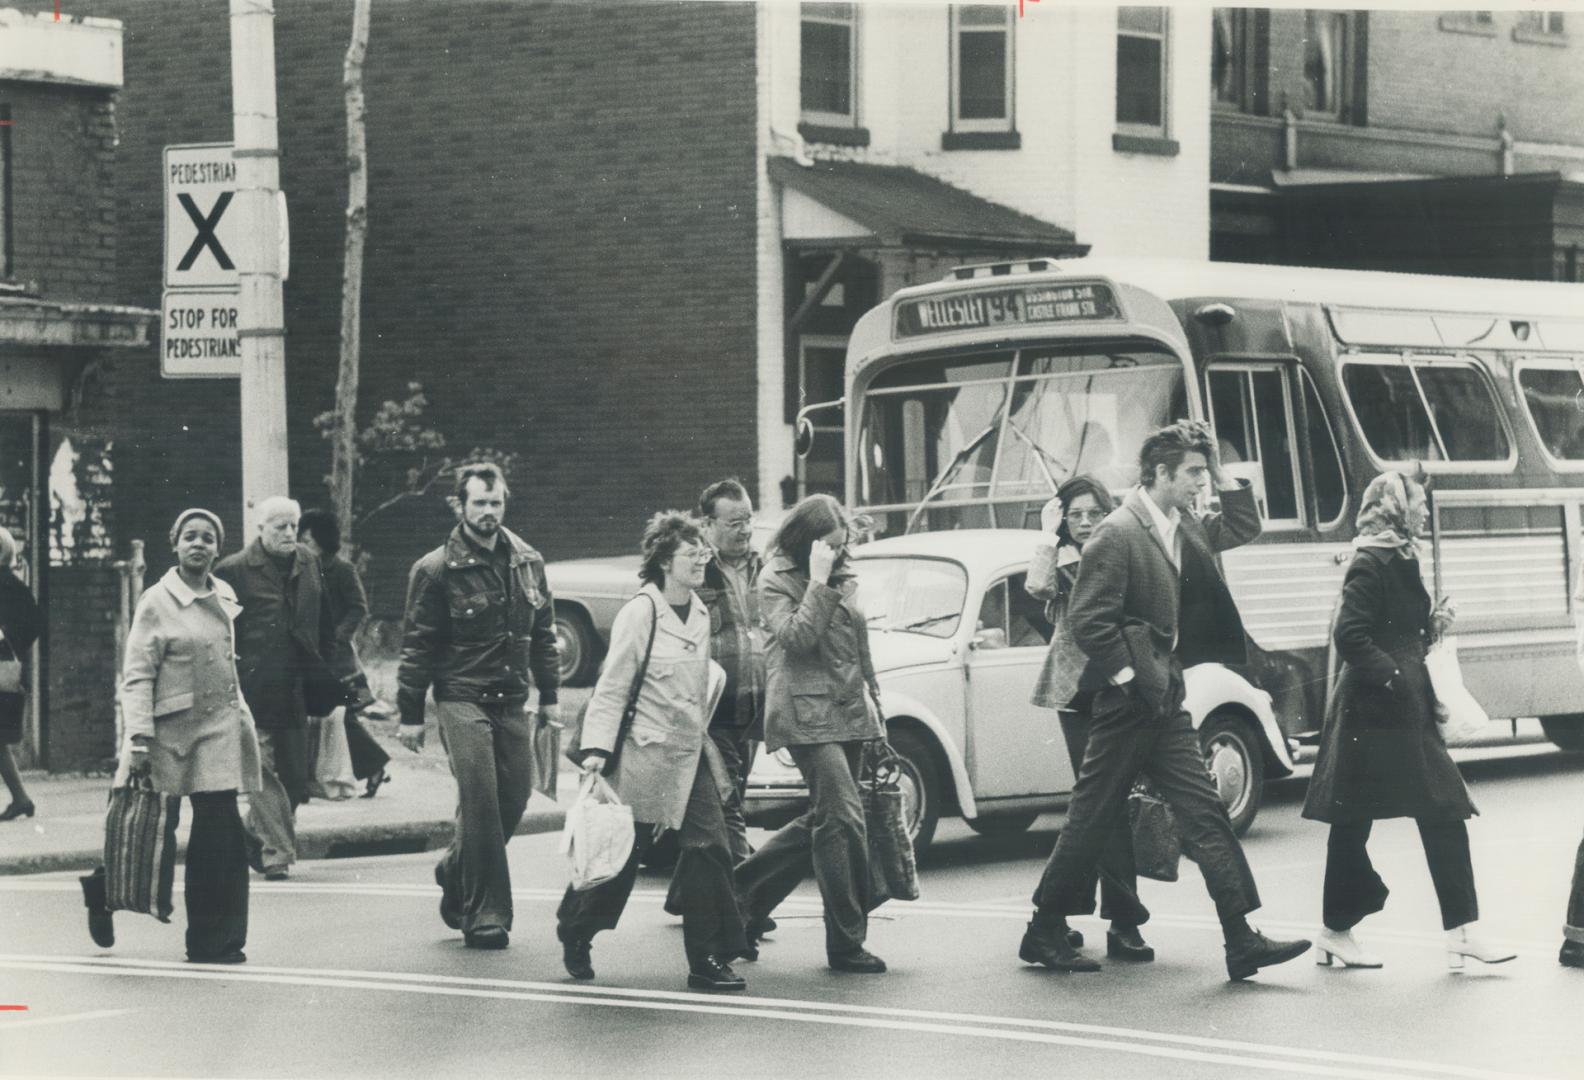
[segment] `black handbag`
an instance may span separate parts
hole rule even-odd
[[[1174,882],[1179,878],[1178,870],[1182,847],[1174,814],[1168,803],[1147,780],[1140,778],[1135,784],[1128,798],[1128,814],[1132,837],[1134,868],[1139,876],[1163,882]]]
[[[637,704],[642,688],[653,649],[658,626],[658,610],[651,595],[649,599],[652,609],[653,619],[647,645],[629,692],[612,750],[601,771],[603,775],[608,777],[614,774],[619,762],[626,735],[630,731],[636,715]],[[568,730],[566,756],[577,765],[581,766],[586,755],[581,746],[586,714],[593,696],[578,711],[574,726]]]
[[[873,910],[888,899],[917,900],[920,894],[915,854],[906,823],[904,797],[899,785],[901,759],[883,737],[866,745],[860,783],[860,791],[865,818],[870,886],[869,909]]]

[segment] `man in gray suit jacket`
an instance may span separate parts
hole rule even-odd
[[[1081,684],[1096,688],[1089,741],[1060,837],[1035,894],[1036,909],[1020,948],[1021,959],[1066,971],[1099,971],[1099,964],[1083,956],[1068,942],[1066,917],[1093,912],[1095,869],[1116,814],[1124,813],[1128,792],[1140,772],[1152,778],[1173,810],[1216,904],[1225,935],[1227,972],[1232,979],[1248,978],[1260,968],[1293,959],[1311,947],[1307,940],[1272,941],[1249,926],[1244,916],[1261,906],[1254,880],[1220,797],[1208,774],[1188,712],[1183,708],[1184,688],[1178,638],[1185,558],[1235,547],[1257,536],[1261,526],[1251,490],[1221,474],[1211,433],[1203,423],[1181,422],[1151,434],[1140,451],[1141,484],[1104,522],[1087,544],[1066,615],[1076,643],[1088,658]],[[1192,510],[1196,497],[1208,480],[1221,491],[1223,513],[1196,517]],[[1213,584],[1225,588],[1216,570]]]

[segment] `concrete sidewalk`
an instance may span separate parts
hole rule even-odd
[[[392,756],[386,771],[392,776],[373,799],[355,798],[339,801],[312,800],[298,809],[297,826],[300,859],[315,859],[414,852],[445,847],[452,835],[457,790],[443,751],[432,729],[422,754],[412,755],[385,731],[375,730],[376,737]],[[0,823],[0,874],[91,869],[102,861],[104,817],[110,777],[39,773],[24,774],[24,782],[37,810],[33,818]],[[558,782],[559,803],[535,793],[516,835],[560,830],[566,806],[578,788],[574,769],[566,762]],[[190,821],[190,804],[183,802],[178,839],[184,849]]]

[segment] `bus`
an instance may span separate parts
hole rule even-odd
[[[1229,702],[1254,686],[1270,697],[1280,735],[1249,725],[1249,740],[1276,770],[1319,731],[1327,692],[1329,625],[1347,563],[1361,491],[1381,470],[1422,466],[1430,477],[1431,530],[1423,567],[1431,593],[1453,598],[1464,681],[1493,718],[1539,717],[1547,737],[1565,749],[1584,749],[1584,682],[1575,659],[1576,596],[1584,534],[1584,286],[1150,259],[1085,259],[963,266],[939,282],[901,289],[862,317],[849,338],[843,399],[807,406],[798,417],[798,451],[813,450],[818,413],[838,411],[820,427],[841,433],[846,505],[883,536],[960,528],[1038,528],[1039,509],[1067,476],[1094,473],[1120,495],[1136,482],[1136,454],[1146,433],[1183,416],[1210,422],[1228,472],[1252,484],[1265,523],[1261,538],[1221,557],[1249,639],[1249,664],[1222,677]]]

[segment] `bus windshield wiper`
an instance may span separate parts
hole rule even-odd
[[[1065,473],[1070,471],[1065,464],[1041,446],[1023,431],[1015,422],[1008,426],[1013,434],[1024,441],[1036,455],[1036,461],[1050,486],[1053,494],[1060,486],[1047,464],[1054,465]]]
[[[973,453],[984,440],[997,429],[1001,421],[1003,409],[998,409],[996,414],[982,431],[975,436],[957,452],[911,514],[904,531],[903,535],[909,534],[928,504],[950,480],[969,455]]]

